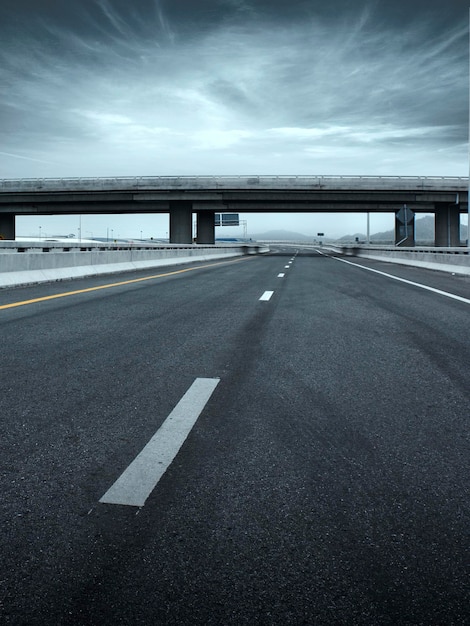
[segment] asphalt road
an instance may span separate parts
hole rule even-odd
[[[1,367],[0,385],[1,453],[0,623],[7,625],[165,625],[412,624],[433,625],[470,624],[469,561],[469,464],[470,280],[464,277],[364,260],[348,263],[311,251],[280,251],[272,255],[166,269],[152,278],[150,272],[0,291]],[[142,506],[102,503],[100,499],[150,440],[197,378],[216,380],[216,386],[177,455]],[[455,299],[363,268],[367,267],[463,298]],[[84,291],[108,283],[114,286]],[[140,277],[147,280],[117,284]]]

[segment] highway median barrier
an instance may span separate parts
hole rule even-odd
[[[16,241],[0,241],[0,288],[17,286],[107,274],[141,270],[178,264],[209,261],[253,254],[261,254],[269,251],[269,247],[255,242],[224,245],[140,244],[88,242],[38,241],[34,242]]]

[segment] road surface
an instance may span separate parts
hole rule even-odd
[[[128,625],[469,624],[469,462],[470,278],[364,260],[346,262],[315,250],[277,249],[270,255],[109,277],[62,282],[0,292],[1,364],[0,391],[1,449],[0,621],[6,625]],[[136,479],[128,469],[151,441],[175,458],[164,462],[152,446]],[[115,485],[115,504],[103,496]],[[137,495],[142,482],[148,483],[147,494]],[[125,503],[135,495],[140,504]]]

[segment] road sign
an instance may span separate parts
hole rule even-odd
[[[239,214],[233,213],[215,213],[215,226],[239,226]]]
[[[317,233],[317,236],[321,237],[319,236],[324,236],[324,233]]]
[[[396,218],[400,223],[404,224],[408,224],[413,221],[415,215],[414,211],[413,211],[405,205],[396,213]]]

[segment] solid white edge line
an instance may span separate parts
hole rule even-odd
[[[177,454],[197,420],[219,382],[220,378],[197,378],[143,449],[98,502],[142,507],[149,496]]]
[[[269,301],[272,296],[274,292],[275,291],[265,291],[261,297],[258,299],[261,301]]]
[[[331,256],[321,252],[319,253],[321,254],[335,260],[384,276],[400,282],[426,290],[467,304],[470,304],[470,299],[469,299],[422,284],[395,276],[360,264],[351,262],[340,258]]]

